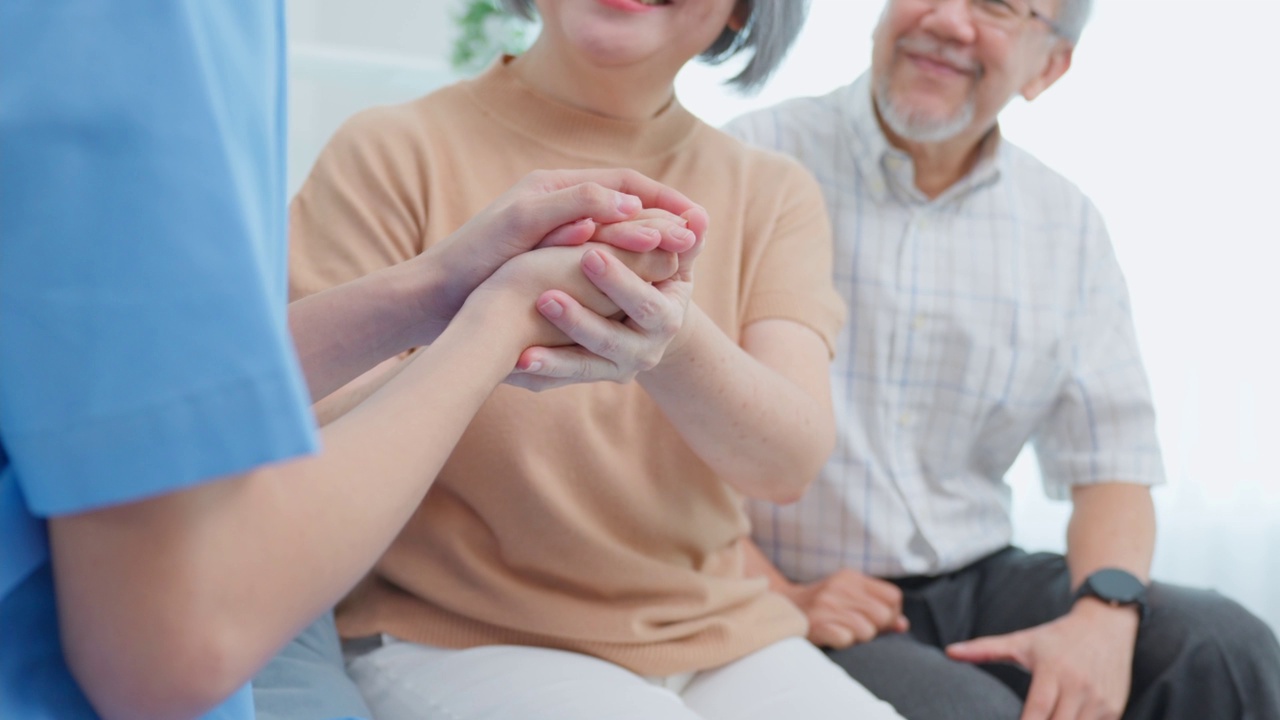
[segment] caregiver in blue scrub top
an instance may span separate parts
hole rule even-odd
[[[520,384],[552,386],[587,379],[622,379],[636,371],[629,358],[670,341],[670,333],[612,324],[613,338],[562,330],[529,310],[553,284],[605,316],[643,302],[679,320],[687,299],[687,271],[706,225],[702,211],[677,193],[628,171],[538,173],[514,187],[435,252],[286,307],[284,7],[264,0],[126,2],[7,0],[0,5],[0,719],[253,717],[247,680],[290,638],[339,598],[372,565],[421,499],[460,432],[494,387],[509,377],[526,347],[540,346],[541,380],[525,376]],[[393,381],[318,434],[308,406],[391,355],[428,344]],[[612,244],[638,252],[627,261],[640,274],[679,263],[678,280],[652,287],[620,262],[590,279],[578,266],[596,229],[613,223]],[[649,234],[626,230],[643,205],[685,216],[700,237],[693,245],[653,247]],[[582,362],[582,349],[611,353]]]

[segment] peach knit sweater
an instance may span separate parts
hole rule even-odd
[[[745,579],[738,542],[748,531],[739,496],[694,454],[639,385],[599,383],[535,394],[508,386],[498,387],[471,424],[420,508],[370,575],[339,608],[339,627],[345,637],[387,633],[406,640],[457,648],[489,644],[529,644],[589,653],[648,676],[713,668],[806,629],[803,616],[758,579]],[[695,270],[694,302],[732,339],[751,321],[782,317],[810,327],[831,344],[843,320],[843,306],[832,288],[830,234],[819,187],[797,164],[780,156],[748,148],[693,117],[676,102],[648,121],[614,121],[558,104],[531,91],[501,61],[483,75],[403,105],[366,111],[349,121],[330,142],[291,208],[291,291],[298,298],[413,256],[454,230],[527,173],[538,168],[630,167],[682,191],[710,211],[711,229]]]

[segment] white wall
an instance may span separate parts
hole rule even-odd
[[[454,80],[447,63],[453,35],[451,16],[455,4],[441,0],[366,0],[358,3],[344,0],[291,0],[289,6],[290,82],[290,143],[289,194],[294,194],[323,145],[345,118],[365,107],[406,101]]]
[[[1272,0],[1100,0],[1070,73],[1035,104],[1016,102],[1002,116],[1004,134],[1077,182],[1103,210],[1130,283],[1140,340],[1150,370],[1171,483],[1156,493],[1161,532],[1155,570],[1160,579],[1217,587],[1280,627],[1280,463],[1268,449],[1280,440],[1280,293],[1277,216],[1280,164],[1273,33],[1280,24],[1280,4]],[[291,13],[293,54],[292,189],[341,118],[366,105],[412,98],[446,81],[452,4],[444,0],[293,0]],[[812,14],[796,51],[758,98],[737,98],[717,84],[730,70],[690,66],[677,82],[682,102],[713,124],[791,96],[823,93],[856,77],[869,63],[870,33],[882,4],[865,0],[813,0]],[[1034,548],[1061,549],[1068,506],[1047,502],[1038,490],[1034,462],[1024,455],[1012,471],[1019,542]]]

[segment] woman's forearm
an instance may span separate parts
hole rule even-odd
[[[796,500],[818,472],[834,446],[835,430],[829,397],[828,358],[826,346],[817,334],[793,321],[767,320],[749,325],[743,332],[742,348],[733,342],[693,303],[688,309],[688,338],[655,368],[639,376],[639,380],[697,455],[729,483],[748,496],[784,503]]]

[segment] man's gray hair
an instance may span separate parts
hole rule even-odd
[[[727,82],[744,92],[757,90],[778,67],[798,36],[807,14],[809,0],[739,0],[746,4],[750,14],[741,32],[726,28],[711,46],[699,56],[709,64],[719,64],[746,50],[752,50],[751,58],[740,72]],[[498,0],[501,7],[511,14],[530,20],[534,19],[535,8],[533,0]]]
[[[1058,34],[1073,45],[1077,44],[1090,15],[1093,2],[1092,0],[1059,0],[1059,5],[1055,22]]]

